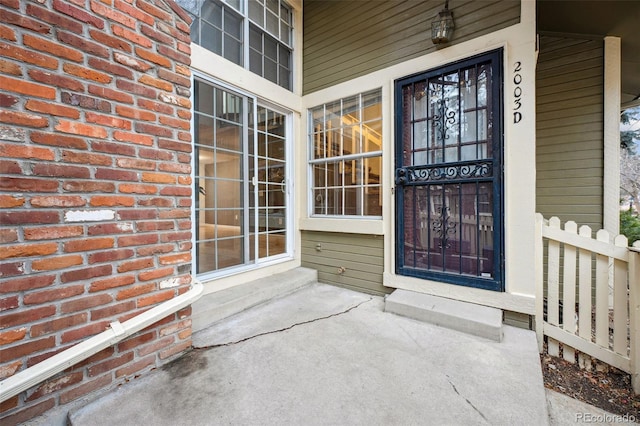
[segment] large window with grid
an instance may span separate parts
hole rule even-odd
[[[381,90],[374,90],[318,106],[309,110],[309,144],[311,179],[311,216],[369,216],[380,217],[382,213],[381,182],[382,162],[382,135]]]
[[[291,91],[292,74],[293,31],[293,9],[281,0],[178,0],[179,4],[189,13],[193,20],[191,27],[191,37],[193,42]]]

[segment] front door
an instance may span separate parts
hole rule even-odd
[[[499,291],[503,291],[503,238],[502,167],[501,77],[502,51],[500,50],[396,81],[396,168],[395,172],[396,218],[396,273],[403,275]]]

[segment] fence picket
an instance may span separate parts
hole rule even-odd
[[[548,250],[548,270],[547,281],[548,285],[547,294],[547,322],[555,326],[559,326],[559,284],[560,250],[560,243],[549,239]],[[557,340],[550,338],[548,340],[548,351],[551,356],[559,356],[559,345]],[[549,227],[560,229],[560,219],[557,217],[552,217],[549,221]]]
[[[613,323],[614,324],[613,331],[613,351],[627,357],[628,349],[628,335],[627,331],[628,315],[627,282],[627,268],[625,263],[618,260],[614,260],[614,269],[613,310],[614,314]],[[627,247],[628,241],[624,235],[619,235],[614,239],[614,244],[619,247]]]
[[[578,330],[579,336],[591,341],[591,280],[591,252],[583,249],[579,249],[579,307]],[[586,238],[591,238],[591,228],[583,225],[579,229],[579,235]]]
[[[576,318],[576,247],[565,243],[564,248],[563,283],[563,329],[569,333],[575,334],[577,329]],[[575,363],[575,352],[573,348],[565,344],[563,346],[563,358],[571,363]],[[576,222],[570,221],[565,224],[564,230],[569,233],[577,234],[577,226]]]
[[[608,300],[609,278],[609,258],[602,255],[596,255],[596,262],[595,291],[596,300],[595,321],[596,343],[602,347],[609,348],[609,309]],[[599,230],[596,234],[596,240],[609,243],[609,233],[605,230]]]

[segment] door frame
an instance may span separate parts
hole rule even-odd
[[[491,279],[422,269],[404,267],[404,239],[405,225],[403,220],[404,214],[404,192],[394,181],[394,210],[396,219],[394,244],[395,262],[395,273],[399,275],[501,292],[505,292],[505,259],[504,216],[505,212],[504,197],[504,101],[503,96],[504,90],[503,48],[476,55],[394,80],[394,87],[394,171],[402,167],[403,149],[402,142],[403,134],[402,119],[402,87],[415,82],[425,80],[433,76],[447,73],[478,62],[490,60],[492,65],[492,83],[493,163],[494,173],[497,173],[492,184],[493,192],[494,232],[493,239],[495,252],[500,254],[494,255],[493,264],[494,275]]]

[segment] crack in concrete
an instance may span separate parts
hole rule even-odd
[[[292,324],[290,326],[275,330],[264,332],[235,341],[204,346],[194,347],[194,349],[201,350],[211,349],[219,347],[235,345],[261,336],[278,333],[292,329],[298,326],[308,324],[346,314],[364,304],[373,300],[373,298],[369,298],[369,299],[352,306],[343,311],[301,322]]]
[[[447,380],[457,395],[458,395],[464,399],[487,423],[490,423],[486,416],[467,398],[460,394],[453,382],[451,382],[448,375],[446,375],[447,379]]]

